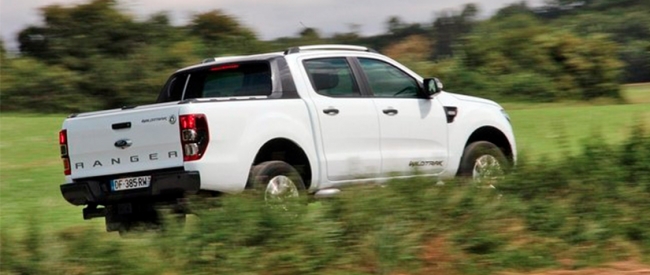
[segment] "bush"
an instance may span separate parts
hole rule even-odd
[[[171,216],[164,219],[168,225],[165,231],[135,235],[125,239],[89,228],[70,228],[56,234],[43,234],[44,226],[34,221],[21,239],[0,231],[2,271],[7,273],[34,274],[44,273],[67,274],[255,274],[270,272],[274,274],[390,274],[401,273],[490,274],[510,270],[527,271],[557,266],[559,260],[572,259],[576,267],[639,256],[650,254],[650,220],[646,214],[649,208],[647,183],[639,181],[647,176],[647,161],[650,156],[650,139],[639,127],[620,146],[586,140],[581,153],[557,162],[521,162],[513,173],[495,189],[485,189],[452,181],[440,186],[431,178],[394,180],[384,185],[357,187],[336,198],[283,210],[266,206],[255,197],[246,194],[193,201],[198,216],[190,217],[185,229],[179,227]]]

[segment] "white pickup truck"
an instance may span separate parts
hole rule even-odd
[[[88,205],[83,211],[84,219],[105,217],[108,231],[127,230],[136,223],[156,223],[157,217],[153,206],[162,203],[175,203],[189,194],[204,193],[237,193],[249,189],[259,189],[268,201],[303,195],[319,197],[335,193],[346,185],[381,181],[394,177],[424,176],[433,178],[432,182],[459,175],[477,179],[491,177],[509,167],[516,159],[515,140],[508,116],[498,104],[485,99],[443,92],[441,83],[435,78],[424,79],[401,64],[366,47],[339,45],[317,45],[291,48],[283,52],[244,56],[212,58],[175,72],[163,87],[155,104],[71,115],[64,121],[59,139],[66,183],[61,185],[62,196],[73,205]]]

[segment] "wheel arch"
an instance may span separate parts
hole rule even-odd
[[[514,163],[515,158],[511,144],[509,140],[505,134],[500,130],[492,126],[482,126],[474,131],[470,136],[464,146],[465,148],[472,143],[478,141],[485,141],[493,143],[495,145],[503,152],[507,159],[511,164]]]
[[[286,162],[295,168],[302,178],[306,188],[309,189],[312,182],[312,167],[306,152],[295,142],[286,138],[275,138],[268,141],[262,145],[256,154],[252,164],[253,166],[263,162],[277,160]]]

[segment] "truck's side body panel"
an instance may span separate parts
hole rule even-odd
[[[196,161],[185,162],[185,170],[192,171],[201,171],[201,189],[231,193],[240,192],[244,190],[250,168],[259,149],[267,142],[276,138],[284,138],[292,141],[301,147],[305,152],[310,162],[317,164],[313,139],[311,139],[312,131],[308,111],[302,99],[276,99],[272,100],[238,100],[223,102],[205,102],[182,104],[181,114],[205,114],[210,126],[210,142],[203,158]]]
[[[376,106],[381,128],[380,133],[382,160],[382,176],[413,174],[414,169],[418,171],[419,175],[436,175],[442,172],[447,165],[448,149],[448,144],[447,124],[444,112],[438,101],[429,99],[397,98],[378,98],[373,100]],[[382,113],[388,109],[393,109],[399,112],[394,115],[389,115]]]
[[[323,143],[323,153],[327,166],[323,168],[327,173],[327,181],[351,180],[357,178],[370,178],[379,177],[381,170],[381,160],[379,134],[379,125],[373,102],[367,98],[332,98],[314,95],[311,100],[315,107],[317,116],[321,131],[320,135]],[[328,109],[336,110],[337,114],[325,114]]]
[[[400,64],[389,58],[370,53],[330,52],[305,53],[297,57],[287,56],[287,62],[292,72],[300,97],[305,98],[310,112],[321,175],[319,179],[321,189],[371,181],[382,181],[395,174],[407,176],[417,169],[422,173],[418,175],[436,176],[443,173],[448,166],[448,140],[447,125],[442,105],[434,99],[375,98],[368,96],[357,98],[336,98],[323,96],[315,92],[311,84],[309,76],[304,67],[304,61],[332,57],[360,57],[377,59],[392,65],[409,75],[418,82],[422,82],[422,77]],[[358,111],[368,112],[362,120],[362,113],[354,112],[356,119],[348,117],[343,111],[347,108],[347,102],[357,101]],[[402,108],[402,117],[386,117],[382,110],[388,107]],[[321,112],[332,107],[339,109],[341,118],[328,117]],[[355,133],[358,141],[366,140],[363,144],[347,151],[342,149],[346,146],[350,146],[354,139],[348,136]],[[330,124],[333,119],[339,119],[336,125]],[[363,104],[370,104],[372,108],[365,108]],[[378,146],[378,151],[368,150]],[[331,152],[332,146],[340,146]],[[414,137],[405,137],[415,133]],[[409,119],[416,119],[413,121],[404,121]],[[379,131],[374,130],[378,125]]]

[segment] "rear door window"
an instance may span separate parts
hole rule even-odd
[[[303,63],[310,79],[313,89],[319,94],[331,97],[359,97],[361,96],[359,88],[355,80],[351,69],[345,57],[337,57],[335,58],[324,58],[305,60]]]

